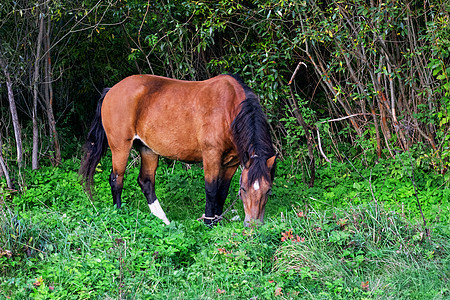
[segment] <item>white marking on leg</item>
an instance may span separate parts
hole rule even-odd
[[[254,190],[257,191],[259,190],[260,186],[259,187],[259,182],[260,181],[256,180],[253,185]]]
[[[149,207],[152,213],[153,214],[157,217],[161,219],[167,226],[168,224],[169,226],[170,222],[167,218],[162,208],[161,207],[159,202],[157,198],[152,204],[149,204]]]

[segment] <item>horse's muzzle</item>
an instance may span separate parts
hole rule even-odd
[[[248,217],[246,216],[244,220],[244,227],[250,227],[256,225],[260,225],[264,223],[264,211],[263,214],[262,212],[258,218],[254,218]]]

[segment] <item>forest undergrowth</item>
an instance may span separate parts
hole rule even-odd
[[[139,170],[135,160],[131,160],[126,176],[123,209],[118,210],[112,207],[108,181],[110,166],[109,157],[105,158],[97,168],[95,197],[91,202],[79,184],[77,159],[65,160],[60,168],[44,167],[37,171],[26,171],[28,185],[22,194],[6,191],[3,181],[0,218],[0,298],[12,299],[274,299],[308,298],[313,299],[442,299],[449,297],[449,184],[448,176],[436,174],[415,158],[411,166],[406,154],[394,160],[381,160],[369,167],[361,163],[336,163],[320,165],[317,169],[315,186],[309,189],[297,163],[287,160],[279,162],[272,195],[267,205],[264,225],[244,228],[241,221],[229,221],[243,218],[242,202],[238,201],[222,223],[211,229],[196,220],[204,211],[204,186],[201,166],[162,161],[157,173],[157,194],[171,222],[168,227],[150,213],[136,181]],[[238,189],[238,175],[233,180],[226,206],[233,202]],[[425,229],[417,204],[418,196],[427,224]]]

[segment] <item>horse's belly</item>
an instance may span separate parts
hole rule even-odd
[[[202,153],[200,145],[193,139],[186,136],[182,137],[177,137],[173,135],[159,135],[157,136],[153,136],[150,138],[142,138],[136,135],[136,139],[140,139],[143,143],[146,146],[156,154],[170,159],[178,160],[188,162],[202,162]]]

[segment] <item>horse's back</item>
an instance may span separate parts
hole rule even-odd
[[[230,129],[231,123],[238,112],[237,108],[245,97],[244,91],[237,81],[230,76],[222,75],[203,81],[184,81],[149,75],[135,75],[126,78],[111,88],[105,98],[102,108],[102,120],[110,146],[126,144],[126,142],[138,138],[146,145],[156,153],[167,157],[181,160],[202,161],[202,152],[210,148],[215,148],[223,151],[233,147]]]

